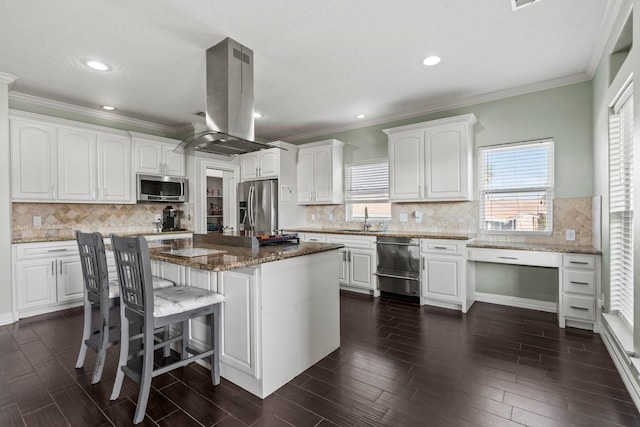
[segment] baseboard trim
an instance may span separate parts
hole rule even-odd
[[[547,312],[557,313],[557,303],[510,296],[477,292],[475,294],[475,300],[479,302],[483,302],[501,305],[511,306],[515,307],[535,310]]]
[[[632,363],[627,355],[620,351],[620,347],[616,343],[616,339],[612,334],[606,321],[606,320],[601,321],[600,335],[629,393],[636,407],[640,410],[640,385],[636,377],[631,368]]]
[[[16,320],[13,314],[14,313],[6,313],[4,314],[0,314],[0,326],[8,325],[11,324],[15,323]]]

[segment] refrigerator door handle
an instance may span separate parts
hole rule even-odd
[[[249,224],[252,229],[255,225],[254,209],[255,197],[255,186],[252,185],[249,187],[248,204]]]

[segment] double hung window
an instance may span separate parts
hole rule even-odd
[[[346,220],[364,220],[366,206],[370,219],[387,220],[391,219],[391,205],[389,202],[389,173],[388,162],[385,160],[374,160],[370,161],[354,163],[345,165],[345,193],[346,215]]]

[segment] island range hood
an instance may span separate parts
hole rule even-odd
[[[206,124],[207,130],[190,136],[180,143],[175,150],[179,152],[187,152],[192,150],[228,156],[252,152],[274,147],[270,145],[253,141],[254,137],[254,119],[253,68],[253,51],[230,38],[226,39],[206,51]]]

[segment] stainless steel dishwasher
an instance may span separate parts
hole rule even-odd
[[[416,297],[420,296],[420,254],[419,239],[399,237],[393,237],[381,236],[377,238],[377,269],[376,274],[378,278],[378,287],[380,291]]]

